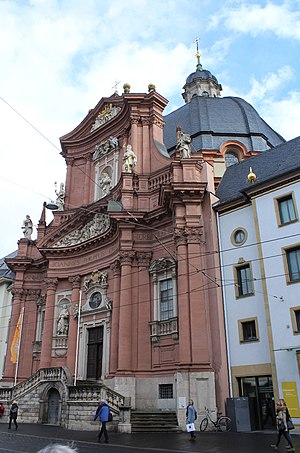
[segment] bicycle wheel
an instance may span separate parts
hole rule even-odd
[[[225,416],[222,416],[218,421],[218,426],[219,430],[223,432],[227,432],[231,430],[232,426],[232,422],[230,418]]]
[[[205,431],[208,425],[208,419],[207,417],[203,419],[200,424],[200,430],[201,432]]]

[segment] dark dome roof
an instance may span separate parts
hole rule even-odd
[[[235,97],[206,97],[194,95],[189,103],[172,112],[164,117],[165,122],[164,133],[164,142],[169,152],[175,149],[176,143],[176,128],[179,124],[183,131],[192,135],[192,151],[203,149],[219,149],[224,142],[230,140],[237,140],[244,144],[248,151],[264,151],[285,142],[285,140],[277,133],[264,121],[253,107],[243,99]]]
[[[186,84],[190,84],[192,82],[196,79],[199,79],[204,80],[213,79],[218,85],[218,81],[217,78],[213,75],[212,75],[210,71],[206,70],[196,70],[196,71],[192,73],[188,76],[186,80]]]

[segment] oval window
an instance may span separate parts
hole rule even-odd
[[[92,309],[96,309],[97,308],[100,306],[102,300],[102,296],[100,292],[96,292],[92,294],[89,301],[89,304]]]
[[[234,245],[239,246],[244,244],[247,238],[247,231],[241,228],[238,228],[234,230],[231,236],[231,241],[233,244]]]

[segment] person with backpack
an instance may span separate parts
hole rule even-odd
[[[196,419],[197,419],[197,412],[194,406],[193,400],[189,400],[188,405],[186,409],[186,423],[187,425],[194,424]],[[196,439],[195,431],[195,427],[194,426],[194,430],[190,431],[191,437],[190,441]]]
[[[109,407],[106,402],[107,401],[101,401],[101,402],[97,409],[96,413],[94,417],[94,422],[99,416],[99,419],[101,423],[101,428],[97,438],[98,438],[98,442],[100,442],[102,434],[104,434],[105,442],[106,443],[108,443],[108,435],[106,425],[110,418],[110,411]]]
[[[18,416],[18,405],[16,401],[14,400],[12,404],[10,409],[9,420],[9,424],[8,429],[11,429],[11,424],[13,420],[15,427],[16,431],[18,428],[17,418]]]

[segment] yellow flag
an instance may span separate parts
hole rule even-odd
[[[11,361],[14,365],[17,362],[18,352],[20,340],[21,326],[22,311],[20,314],[16,328],[12,342],[10,350],[11,354]]]

